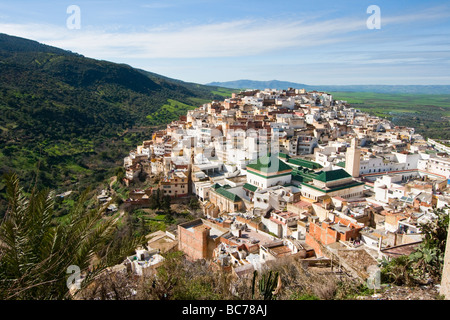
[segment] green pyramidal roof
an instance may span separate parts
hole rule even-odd
[[[293,168],[282,161],[276,156],[271,156],[271,154],[269,154],[258,158],[256,162],[253,162],[247,165],[247,169],[251,169],[265,173],[269,174],[288,170],[292,170]]]
[[[314,179],[324,182],[329,182],[331,181],[343,179],[351,177],[345,170],[341,169],[336,169],[338,170],[324,171],[317,173],[315,178]]]

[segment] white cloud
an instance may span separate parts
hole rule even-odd
[[[57,27],[50,25],[22,24],[0,24],[0,31],[5,33],[32,39],[51,45],[75,51],[88,56],[107,58],[125,55],[130,58],[194,58],[246,56],[293,47],[300,47],[337,42],[336,38],[328,37],[332,35],[341,34],[363,28],[364,24],[359,21],[338,20],[312,23],[301,22],[262,21],[254,20],[237,20],[235,21],[186,27],[177,29],[166,27],[142,32],[122,33],[83,27],[79,30],[70,30],[63,27]]]
[[[235,57],[250,56],[270,52],[317,46],[337,44],[349,40],[352,32],[367,30],[365,19],[344,17],[325,21],[284,21],[255,19],[239,20],[193,26],[167,25],[139,32],[125,32],[118,28],[105,28],[83,27],[79,30],[70,30],[62,26],[58,26],[42,24],[0,24],[0,32],[32,39],[47,44],[77,52],[90,57],[104,59],[127,58],[131,59],[154,58],[192,58]],[[424,12],[393,17],[385,16],[382,11],[382,26],[392,24],[406,24],[423,21],[427,19],[437,19],[449,16],[448,10],[442,10],[432,9]]]

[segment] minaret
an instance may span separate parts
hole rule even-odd
[[[350,148],[347,148],[346,154],[346,158],[345,169],[353,178],[359,177],[360,171],[360,157],[361,151],[359,147],[357,145],[357,140],[358,139],[354,138],[351,140],[351,144]]]

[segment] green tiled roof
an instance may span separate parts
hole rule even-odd
[[[299,169],[294,169],[292,172],[292,179],[301,182],[307,182],[312,181],[312,179],[316,178],[314,171],[306,168],[297,168]]]
[[[255,192],[258,188],[255,186],[251,184],[247,183],[246,182],[243,186],[243,188],[252,192]]]
[[[306,186],[325,193],[329,193],[340,190],[345,189],[346,189],[362,185],[364,185],[364,183],[362,182],[353,181],[349,183],[335,187],[330,188],[325,190],[323,189],[307,183],[302,182],[301,184],[304,186]]]
[[[345,170],[341,169],[336,169],[338,170],[324,171],[317,173],[315,179],[324,182],[328,182],[347,178],[352,177]]]
[[[342,162],[338,162],[336,165],[341,167],[344,168],[345,168],[345,166],[346,162],[344,161],[340,161]]]
[[[214,191],[232,201],[235,202],[241,201],[241,198],[235,194],[231,192],[230,192],[224,188],[217,188],[219,189],[215,189]]]
[[[253,162],[247,165],[247,169],[248,168],[262,172],[267,174],[279,172],[287,170],[292,170],[292,167],[291,167],[276,157],[272,157],[269,153],[268,155],[258,158],[256,162],[257,163]],[[275,163],[271,162],[273,161],[277,161]]]
[[[315,162],[302,159],[289,159],[288,162],[289,163],[303,167],[311,169],[319,169],[323,167],[319,164]]]
[[[283,153],[279,152],[281,153],[278,153],[278,157],[285,159],[289,159],[291,157],[287,154]]]
[[[308,182],[312,181],[312,178],[309,177],[303,174],[297,173],[293,173],[292,176],[292,180],[295,180],[299,182]]]

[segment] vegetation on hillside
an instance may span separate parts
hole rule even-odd
[[[306,269],[300,261],[291,260],[287,261],[279,261],[271,266],[272,270],[261,271],[256,277],[246,277],[236,278],[230,273],[213,267],[211,262],[203,260],[192,261],[185,258],[182,252],[178,251],[164,254],[166,260],[164,264],[157,268],[156,275],[145,275],[134,281],[127,275],[105,276],[93,286],[79,293],[81,299],[111,299],[116,300],[129,299],[152,300],[260,300],[333,300],[352,299],[359,294],[369,294],[373,292],[359,282],[344,275],[330,275],[320,270]],[[131,291],[136,292],[134,296],[129,295]]]
[[[389,261],[383,260],[381,264],[382,268],[382,279],[384,282],[410,286],[433,283],[440,284],[442,276],[442,272],[444,264],[444,259],[449,221],[449,215],[444,213],[442,209],[435,209],[437,219],[429,223],[420,225],[424,235],[424,239],[415,252],[408,255],[398,257]]]
[[[185,114],[187,110],[214,99],[223,99],[219,88],[183,82],[133,68],[129,66],[86,58],[77,54],[24,39],[0,34],[0,173],[17,172],[27,192],[33,185],[60,190],[76,189],[81,190],[89,186],[96,186],[110,176],[122,162],[123,157],[142,140],[148,139],[153,131]],[[6,204],[4,184],[0,184],[0,216],[4,213]]]
[[[64,225],[54,221],[54,195],[48,190],[38,191],[34,189],[28,197],[24,193],[16,175],[12,175],[7,178],[8,210],[0,225],[0,299],[65,299],[70,298],[68,282],[68,273],[74,265],[85,279],[82,285],[88,285],[92,279],[108,266],[114,265],[118,263],[134,250],[141,239],[137,238],[130,238],[110,246],[117,229],[117,219],[104,216],[104,208],[87,209],[84,204],[88,198],[88,191],[83,192],[68,215],[68,221]]]

